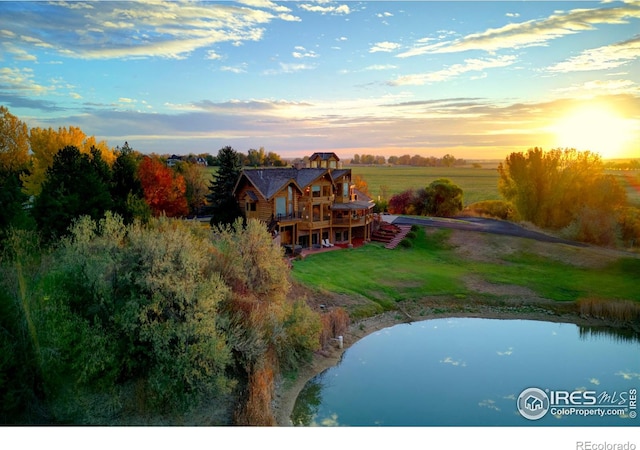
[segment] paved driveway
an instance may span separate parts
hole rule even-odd
[[[431,217],[417,217],[395,216],[391,223],[398,225],[411,225],[416,224],[425,226],[482,232],[528,238],[546,242],[559,243],[581,247],[588,247],[583,243],[563,239],[526,229],[519,225],[509,222],[493,219],[474,217],[441,218]]]

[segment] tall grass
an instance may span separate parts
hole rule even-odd
[[[627,300],[609,300],[598,298],[582,298],[577,303],[579,313],[583,316],[625,322],[636,322],[640,323],[640,303]]]

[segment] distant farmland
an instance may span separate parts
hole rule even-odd
[[[387,186],[389,197],[409,189],[417,189],[425,187],[438,178],[447,178],[462,188],[464,192],[463,202],[465,206],[483,200],[497,200],[501,199],[498,189],[498,183],[497,162],[493,164],[483,164],[481,168],[473,168],[469,166],[447,167],[382,166],[348,166],[352,171],[353,176],[359,175],[366,181],[370,193],[375,200],[380,193],[382,186]]]

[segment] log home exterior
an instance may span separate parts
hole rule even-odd
[[[262,220],[279,239],[281,244],[294,251],[298,248],[310,248],[322,246],[325,240],[333,244],[341,244],[352,245],[353,239],[371,240],[373,221],[373,203],[371,199],[356,190],[352,183],[351,169],[342,169],[336,153],[316,153],[309,158],[310,167],[300,168],[248,169],[243,170],[234,189],[234,194],[244,212],[246,217]]]

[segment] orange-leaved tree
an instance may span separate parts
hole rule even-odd
[[[184,178],[181,174],[176,174],[161,161],[157,158],[145,157],[139,166],[138,173],[144,193],[144,197],[151,209],[154,216],[166,215],[168,217],[180,217],[188,214],[188,206],[186,196],[186,184]]]

